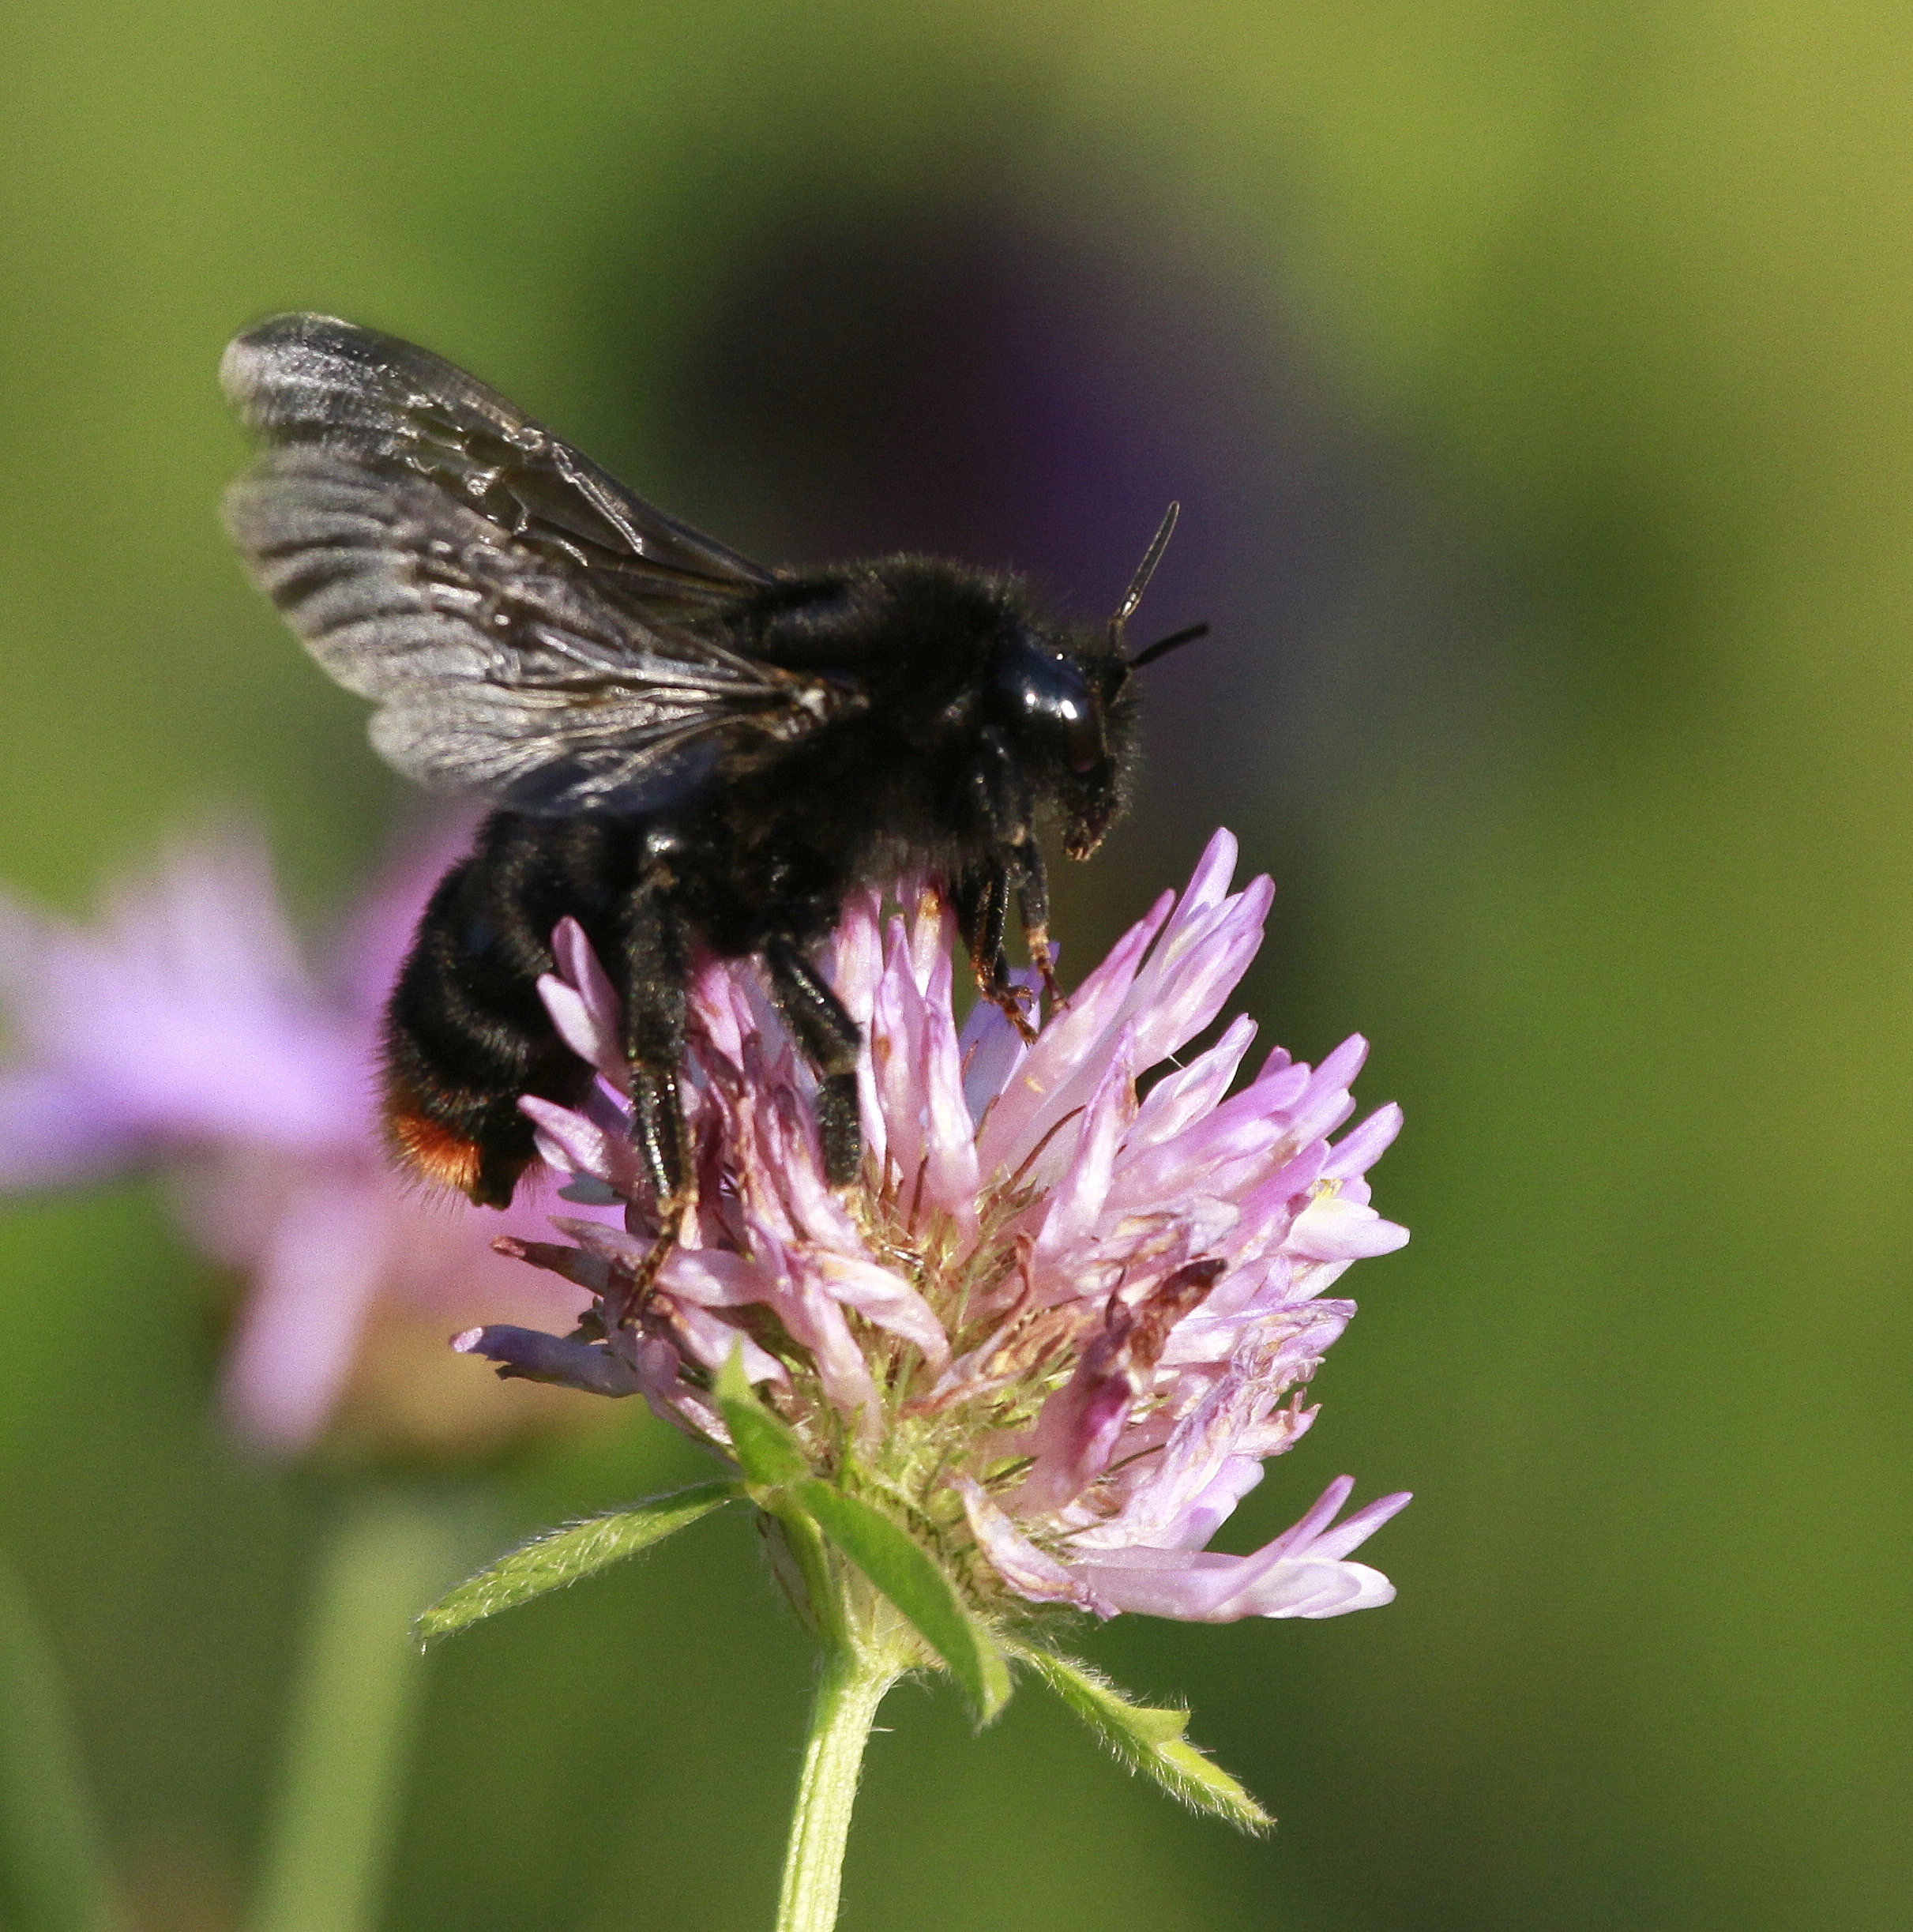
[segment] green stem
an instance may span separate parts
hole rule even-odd
[[[470,1533],[464,1499],[449,1509],[437,1498],[370,1489],[343,1500],[318,1577],[255,1911],[252,1932],[372,1932],[389,1852],[423,1675],[409,1626],[456,1569]]]
[[[848,1643],[826,1651],[814,1696],[776,1924],[776,1932],[832,1932],[837,1919],[843,1860],[866,1745],[879,1704],[903,1671],[899,1663],[875,1650]]]
[[[0,1922],[23,1932],[125,1932],[126,1924],[100,1825],[93,1811],[60,1669],[32,1608],[7,1565],[0,1561]]]

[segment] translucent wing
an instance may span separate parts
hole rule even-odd
[[[683,799],[733,746],[800,737],[857,701],[853,693],[742,656],[724,642],[724,611],[772,581],[770,573],[634,497],[597,466],[454,366],[412,346],[327,318],[296,314],[267,321],[233,342],[221,370],[227,393],[268,449],[227,498],[227,524],[254,573],[321,664],[344,686],[376,702],[371,739],[387,761],[427,786],[472,791],[526,811],[638,810]]]

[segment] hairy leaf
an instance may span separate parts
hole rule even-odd
[[[741,1344],[720,1370],[712,1393],[732,1439],[732,1453],[748,1481],[763,1487],[773,1487],[800,1482],[812,1476],[811,1465],[795,1433],[757,1398],[744,1371]]]
[[[1239,1784],[1186,1739],[1188,1712],[1180,1708],[1145,1706],[1129,1700],[1114,1685],[1086,1664],[1033,1646],[1015,1644],[1012,1653],[1039,1676],[1129,1770],[1146,1775],[1193,1810],[1224,1819],[1250,1832],[1265,1832],[1275,1821]]]
[[[817,1479],[795,1486],[793,1494],[829,1537],[908,1618],[946,1663],[968,1700],[980,1724],[990,1723],[1007,1701],[1011,1688],[1006,1666],[992,1637],[964,1604],[953,1582],[935,1559],[891,1519],[871,1505]]]
[[[421,1614],[415,1626],[415,1634],[427,1642],[584,1577],[646,1548],[739,1497],[741,1489],[734,1481],[718,1480],[698,1484],[539,1535],[477,1571]]]

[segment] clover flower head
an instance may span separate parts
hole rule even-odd
[[[1344,1133],[1366,1043],[1352,1037],[1313,1068],[1276,1049],[1236,1088],[1255,1028],[1240,1018],[1185,1065],[1174,1057],[1216,1019],[1257,952],[1273,890],[1266,878],[1231,891],[1236,842],[1218,833],[1182,895],[1166,894],[1027,1042],[994,1005],[980,1001],[960,1032],[953,1012],[954,919],[935,891],[906,881],[887,922],[874,893],[849,903],[823,964],[865,1038],[859,1077],[867,1148],[861,1184],[840,1195],[825,1182],[808,1072],[747,964],[705,957],[695,968],[686,1085],[696,1157],[697,1203],[654,1281],[641,1287],[660,1227],[629,1131],[618,995],[574,923],[554,936],[559,970],[540,984],[557,1029],[601,1077],[581,1109],[523,1099],[567,1198],[623,1221],[559,1217],[559,1242],[505,1236],[497,1245],[590,1295],[591,1312],[568,1336],[494,1323],[454,1338],[505,1374],[646,1400],[657,1413],[725,1458],[747,1464],[722,1388],[740,1372],[816,1478],[889,1515],[947,1573],[975,1613],[997,1623],[1050,1607],[1221,1622],[1250,1616],[1321,1618],[1388,1602],[1392,1586],[1351,1553],[1409,1500],[1388,1494],[1343,1517],[1353,1482],[1339,1477],[1295,1525],[1249,1556],[1206,1547],[1272,1457],[1294,1447],[1315,1419],[1306,1387],[1355,1306],[1328,1293],[1351,1261],[1399,1248],[1408,1235],[1372,1208],[1366,1175],[1401,1124],[1390,1104]]]

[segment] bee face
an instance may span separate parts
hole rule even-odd
[[[994,695],[997,715],[1031,762],[1080,779],[1092,774],[1108,759],[1100,696],[1085,667],[1074,654],[1039,636],[1018,631],[999,645],[995,666]]]
[[[1078,640],[1020,630],[1002,640],[997,648],[992,685],[992,719],[1013,738],[1025,772],[1061,806],[1066,847],[1073,857],[1087,857],[1097,846],[1122,807],[1122,772],[1128,761],[1132,707],[1124,702],[1127,667],[1093,640]]]
[[[1091,857],[1129,802],[1130,780],[1136,761],[1136,709],[1133,694],[1118,678],[1114,689],[1100,697],[1099,711],[1106,749],[1104,757],[1092,771],[1073,778],[1065,791],[1062,830],[1065,848],[1069,858],[1080,860]]]

